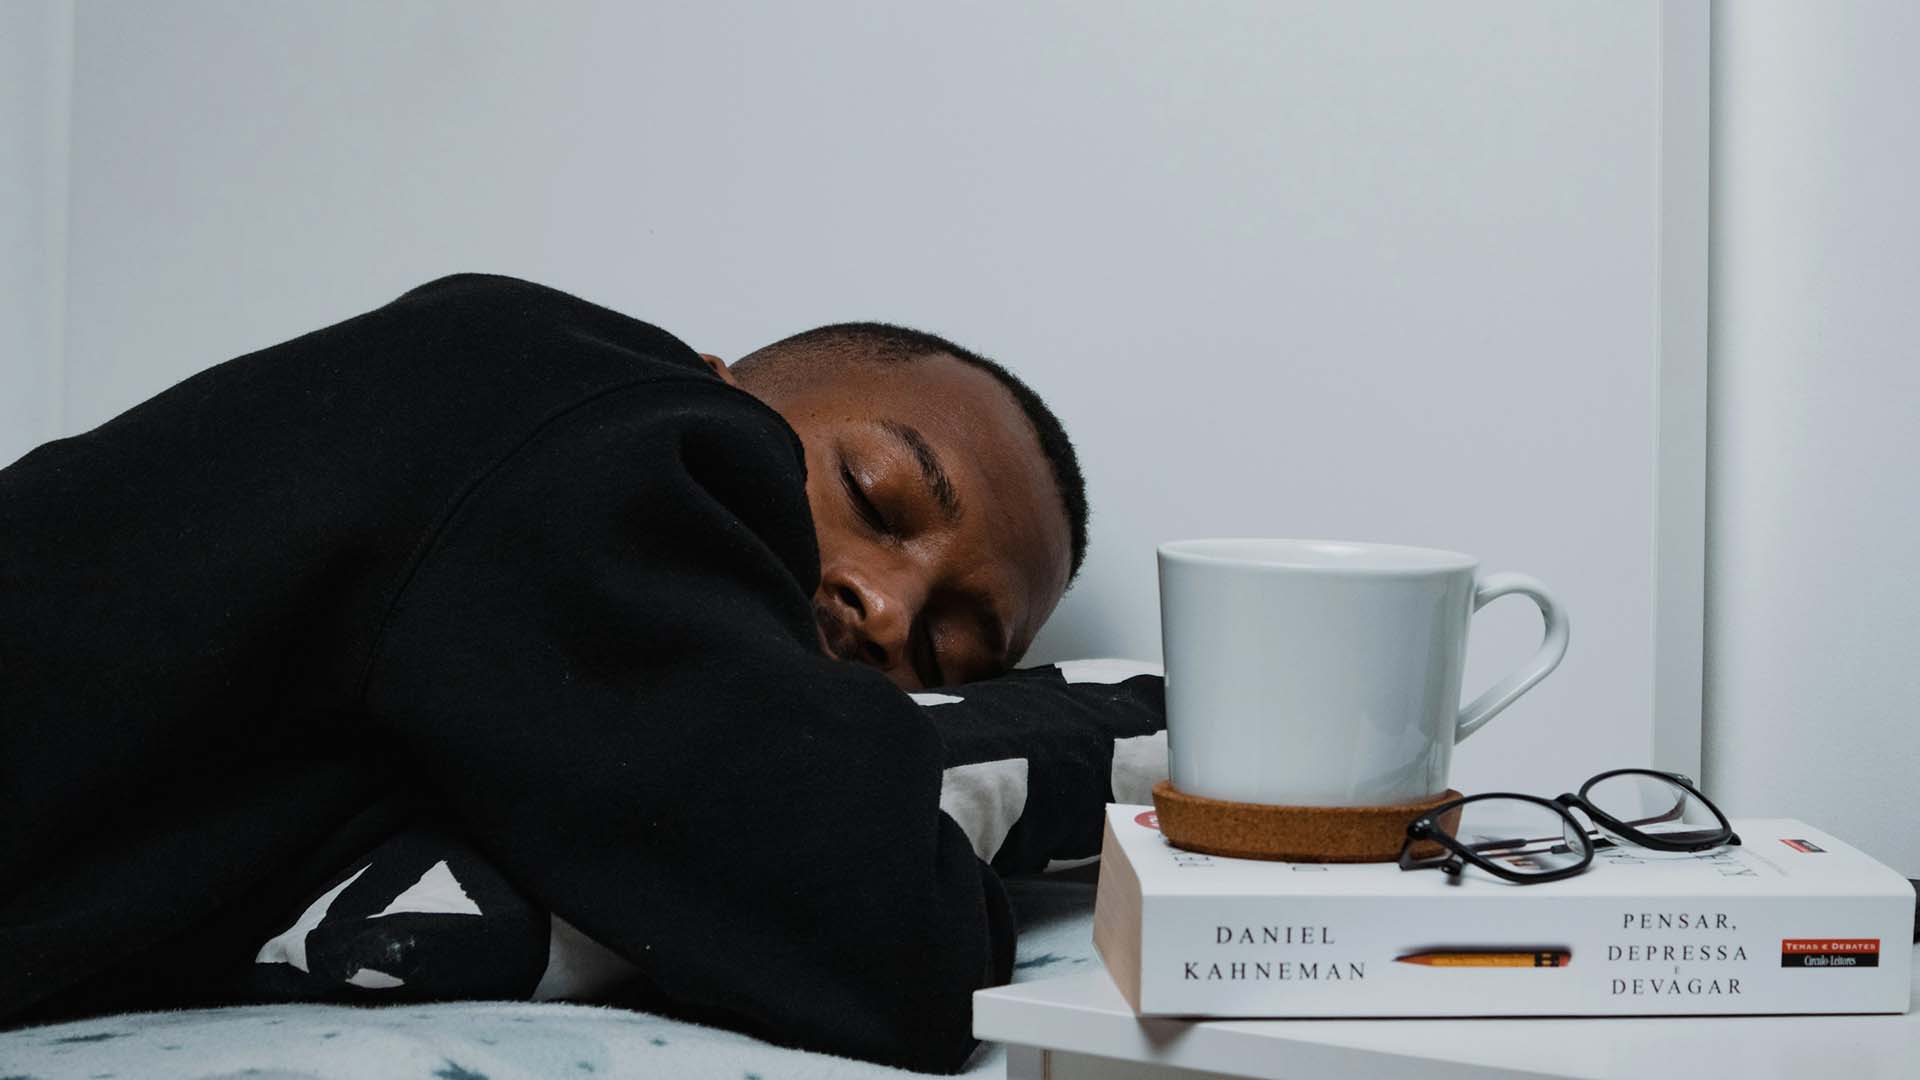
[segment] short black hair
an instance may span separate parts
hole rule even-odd
[[[1070,582],[1077,576],[1086,554],[1089,514],[1083,475],[1073,446],[1059,418],[1026,383],[997,362],[938,335],[903,326],[881,322],[844,322],[819,327],[784,338],[743,357],[732,367],[744,376],[759,368],[771,368],[804,352],[816,360],[904,363],[943,353],[987,373],[1011,394],[1034,430],[1052,473],[1070,533]]]

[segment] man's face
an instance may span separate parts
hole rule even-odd
[[[957,683],[1003,673],[1023,654],[1065,590],[1070,564],[1070,533],[1051,470],[1032,427],[1010,394],[986,372],[940,353],[905,364],[844,363],[810,378],[759,382],[751,376],[739,384],[777,410],[802,438],[807,460],[807,492],[818,536],[822,575],[813,601],[823,646],[831,656],[875,666],[908,690]]]

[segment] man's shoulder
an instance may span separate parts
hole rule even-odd
[[[379,310],[386,317],[436,329],[449,338],[471,336],[488,346],[485,352],[497,360],[510,356],[568,351],[581,344],[615,348],[635,358],[654,361],[671,368],[705,374],[705,365],[691,347],[661,327],[550,286],[507,275],[465,272],[444,276],[409,290]]]
[[[409,291],[385,308],[405,325],[395,340],[430,340],[441,358],[468,371],[483,367],[489,377],[469,384],[469,395],[511,399],[524,414],[549,418],[584,407],[595,417],[616,416],[657,433],[665,426],[683,431],[688,454],[717,437],[732,445],[729,455],[754,444],[804,471],[804,448],[784,418],[757,398],[718,379],[694,350],[663,329],[542,284],[500,274],[458,273],[437,279]]]
[[[429,303],[445,301],[475,300],[544,299],[564,302],[585,303],[576,297],[549,286],[508,275],[469,271],[448,274],[410,289],[397,298],[395,303]]]

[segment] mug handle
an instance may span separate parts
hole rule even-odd
[[[1525,594],[1540,608],[1545,626],[1542,644],[1527,665],[1494,685],[1461,710],[1456,730],[1455,743],[1464,740],[1554,670],[1564,657],[1569,641],[1569,619],[1564,609],[1553,597],[1541,581],[1520,573],[1496,573],[1476,582],[1473,606],[1475,612],[1497,598],[1513,593]]]

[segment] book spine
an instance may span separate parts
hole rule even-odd
[[[1912,897],[1574,897],[1507,901],[1482,894],[1475,897],[1146,897],[1141,915],[1140,1012],[1151,1016],[1419,1016],[1753,1014],[1905,1012],[1910,1001]]]

